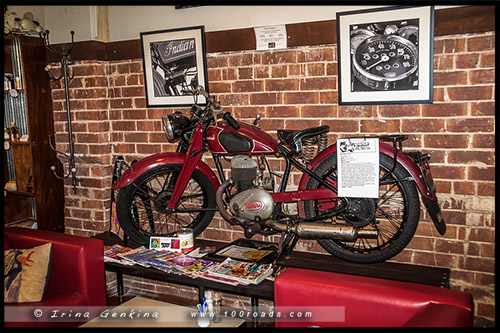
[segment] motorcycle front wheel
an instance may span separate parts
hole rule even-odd
[[[340,198],[320,200],[310,200],[304,202],[304,210],[307,218],[315,217],[326,213],[328,209],[344,203],[346,207],[341,213],[328,217],[327,221],[354,226],[360,229],[376,229],[378,234],[376,239],[359,238],[354,241],[349,241],[329,239],[321,239],[317,242],[331,254],[347,261],[358,263],[374,263],[384,261],[393,257],[403,250],[410,241],[417,228],[420,212],[420,204],[417,189],[408,172],[400,163],[396,163],[396,169],[385,178],[382,178],[392,170],[394,161],[390,156],[380,153],[380,179],[384,179],[379,185],[379,199],[363,198]],[[319,164],[314,173],[319,175],[325,180],[332,184],[336,184],[337,176],[337,154],[332,154]],[[307,185],[307,189],[319,188],[319,182],[311,178]]]
[[[164,165],[150,170],[141,175],[131,184],[119,190],[116,202],[116,209],[118,222],[128,237],[140,244],[148,244],[150,236],[173,236],[176,231],[182,228],[193,228],[193,237],[197,236],[206,228],[213,218],[216,209],[215,196],[215,190],[209,179],[201,172],[195,169],[185,188],[175,209],[171,212],[167,207],[174,187],[181,169],[183,165]]]

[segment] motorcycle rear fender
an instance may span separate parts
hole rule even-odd
[[[137,177],[147,171],[160,166],[172,164],[183,164],[185,161],[186,155],[182,153],[167,152],[149,156],[133,164],[130,169],[123,173],[122,177],[112,185],[112,189],[118,189],[129,185],[136,180]],[[216,192],[220,184],[220,183],[217,177],[213,171],[207,164],[201,161],[196,165],[196,169],[203,173],[209,179],[213,186]]]
[[[414,180],[421,195],[426,208],[440,234],[444,234],[446,230],[446,226],[434,191],[428,189],[426,185],[419,167],[414,162],[411,158],[403,154],[398,149],[397,154],[397,160],[409,173]],[[337,145],[335,144],[328,147],[315,157],[308,166],[309,170],[315,170],[318,165],[327,157],[332,154],[336,154],[337,150]],[[394,157],[394,147],[383,142],[379,142],[379,151],[384,154],[392,158]],[[304,172],[299,183],[298,190],[304,190],[311,177]],[[299,212],[301,216],[304,216],[303,207],[299,204]]]
[[[401,153],[398,149],[397,154],[397,160],[410,174],[415,181],[421,194],[431,200],[437,200],[437,198],[434,194],[429,192],[421,174],[419,167],[414,163],[412,159]],[[324,150],[311,161],[307,169],[313,170],[328,156],[337,152],[337,145],[335,144],[328,147]],[[383,142],[379,142],[379,150],[380,152],[393,158],[394,154],[394,147]],[[302,191],[306,187],[310,177],[305,172],[301,178],[298,189]]]

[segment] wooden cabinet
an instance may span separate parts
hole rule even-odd
[[[15,190],[4,191],[4,223],[31,217],[35,218],[39,229],[64,232],[64,187],[63,180],[57,178],[50,169],[53,164],[58,174],[62,174],[62,165],[49,144],[49,136],[54,136],[54,126],[50,82],[48,75],[44,69],[47,64],[46,59],[46,51],[42,39],[37,37],[17,36],[15,37],[6,37],[4,41],[4,73],[12,78],[14,83],[18,81],[16,89],[17,94],[11,94],[4,88],[4,127],[10,127],[10,122],[14,121],[19,129],[20,137],[26,135],[27,141],[11,142],[9,151],[4,149],[4,161],[6,165],[4,169],[4,180],[15,180],[16,186]]]

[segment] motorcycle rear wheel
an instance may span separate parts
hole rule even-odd
[[[116,202],[117,217],[121,227],[131,239],[140,244],[148,244],[150,236],[173,236],[176,230],[183,228],[193,228],[193,237],[198,236],[210,223],[215,213],[215,191],[210,181],[202,172],[195,170],[179,200],[177,207],[174,211],[168,211],[167,207],[176,180],[183,165],[177,164],[160,166],[150,170],[141,175],[131,184],[121,189],[118,194]],[[193,210],[189,212],[179,212],[178,208]],[[210,208],[214,210],[202,210],[202,208]]]
[[[348,198],[351,202],[357,201],[364,212],[339,214],[331,219],[338,223],[344,223],[348,225],[353,225],[361,229],[376,229],[379,234],[378,239],[367,239],[359,238],[354,241],[348,241],[329,239],[321,239],[317,242],[331,254],[347,261],[358,263],[373,263],[385,261],[393,257],[402,251],[411,240],[417,228],[420,212],[420,205],[418,193],[415,185],[406,169],[398,162],[395,170],[379,186],[379,199],[353,198]],[[319,164],[314,172],[330,182],[335,183],[337,176],[337,154],[332,154]],[[338,203],[337,199],[330,199],[326,200],[311,200],[304,202],[304,210],[307,218],[318,216],[321,212],[321,207],[326,204],[333,205]],[[380,153],[380,179],[393,168],[393,159],[387,155]],[[318,188],[319,182],[311,178],[307,185],[307,189]],[[366,211],[372,209],[372,213]]]

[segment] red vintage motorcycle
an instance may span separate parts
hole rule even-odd
[[[379,136],[380,171],[378,199],[341,197],[337,196],[337,144],[327,146],[328,125],[298,130],[277,130],[277,141],[257,126],[259,115],[252,124],[236,121],[217,101],[199,86],[188,91],[196,97],[189,118],[178,112],[166,115],[162,119],[168,142],[179,141],[176,152],[167,152],[149,156],[131,165],[111,187],[118,192],[116,203],[118,221],[128,236],[136,242],[146,244],[151,236],[167,236],[182,228],[192,228],[195,238],[209,225],[216,211],[230,224],[241,226],[247,239],[256,234],[268,235],[281,234],[277,255],[289,254],[299,239],[314,239],[331,254],[348,261],[359,263],[372,263],[387,260],[402,251],[414,235],[419,220],[420,210],[419,194],[439,233],[444,235],[446,227],[438,202],[428,162],[430,155],[417,152],[402,152],[402,144],[407,135]],[[297,190],[287,190],[292,167],[297,168],[302,174]],[[275,156],[284,160],[285,169],[280,173],[272,170],[266,157]],[[212,153],[218,176],[201,158],[207,150]],[[230,160],[230,176],[226,178],[220,159]],[[196,104],[196,99],[201,93],[208,102],[202,107]]]

